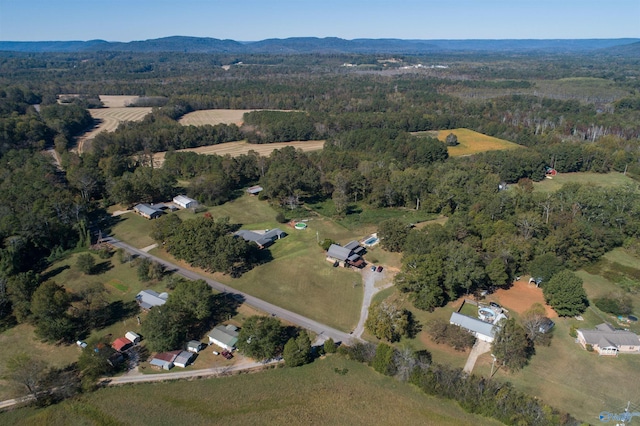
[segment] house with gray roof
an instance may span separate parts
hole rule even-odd
[[[498,326],[484,321],[461,314],[457,312],[453,312],[450,318],[450,323],[458,326],[470,332],[478,339],[488,342],[492,342],[498,329]]]
[[[194,353],[187,351],[180,351],[178,355],[176,357],[173,362],[174,366],[184,368],[191,363],[195,355]]]
[[[219,325],[214,328],[208,335],[209,339],[209,344],[214,344],[220,347],[229,351],[233,351],[238,340],[238,329],[233,325],[229,324],[227,325]]]
[[[258,245],[260,249],[267,247],[272,244],[277,240],[285,237],[287,234],[279,228],[263,231],[259,231],[239,230],[234,234],[242,238],[246,241],[253,242]]]
[[[141,203],[143,204],[138,204],[134,206],[133,210],[140,215],[148,219],[155,219],[161,216],[164,213],[160,209],[147,204]]]
[[[594,329],[577,329],[577,341],[586,349],[589,344],[599,355],[616,356],[620,353],[629,353],[640,354],[640,337],[631,331],[625,330],[618,330],[606,323],[602,323]]]
[[[198,206],[198,202],[195,200],[186,196],[182,195],[179,195],[173,198],[174,205],[175,204],[179,207],[185,209],[194,208]]]
[[[160,294],[152,290],[145,289],[147,290],[143,290],[137,294],[135,299],[140,307],[145,310],[148,310],[156,306],[160,306],[166,303],[168,296],[167,292]]]
[[[341,246],[336,244],[332,244],[329,248],[327,252],[327,259],[334,261],[342,262],[347,265],[358,267],[362,267],[365,263],[360,254],[356,253],[356,250]]]

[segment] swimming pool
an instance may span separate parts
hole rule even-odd
[[[378,242],[379,241],[377,237],[372,237],[363,242],[366,245],[372,245]]]

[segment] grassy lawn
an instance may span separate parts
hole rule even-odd
[[[631,184],[636,182],[630,177],[618,172],[612,172],[605,174],[586,172],[578,172],[574,173],[559,173],[551,179],[545,179],[539,182],[534,182],[534,191],[539,192],[555,192],[561,188],[565,183],[579,183],[584,185],[588,185],[607,188],[623,186],[627,184]]]
[[[402,424],[439,425],[497,425],[501,423],[479,416],[466,413],[454,402],[425,395],[416,388],[376,373],[370,367],[332,355],[303,367],[291,369],[281,368],[254,374],[246,374],[214,379],[147,384],[105,389],[43,409],[25,408],[0,414],[0,424],[13,424],[82,425],[89,424],[346,424],[354,425],[397,424],[401,420]]]

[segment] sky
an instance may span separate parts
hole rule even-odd
[[[311,37],[427,39],[573,39],[596,38],[640,38],[640,0],[337,0],[0,0],[0,41],[59,41],[100,39],[110,41],[144,40],[176,35],[252,41],[270,38]]]

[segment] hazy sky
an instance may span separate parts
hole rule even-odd
[[[101,39],[112,41],[142,40],[177,35],[207,37],[245,41],[302,36],[356,38],[451,39],[496,39],[607,38],[640,37],[640,0],[342,0],[0,0],[0,41],[82,40]]]

